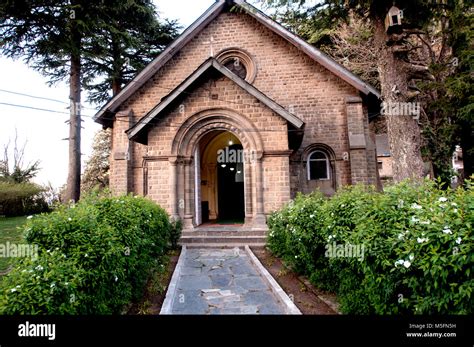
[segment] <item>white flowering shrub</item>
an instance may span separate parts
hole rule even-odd
[[[142,295],[147,280],[151,270],[156,267],[172,244],[175,237],[174,230],[165,211],[149,200],[130,196],[121,197],[91,197],[68,207],[61,207],[51,214],[38,216],[29,219],[25,227],[25,235],[28,242],[39,246],[39,254],[37,258],[26,258],[19,261],[14,268],[2,281],[0,287],[0,313],[7,314],[113,314],[120,313],[124,306]]]
[[[403,211],[409,218],[395,230],[398,234],[394,233],[387,240],[393,248],[396,260],[391,264],[386,263],[387,268],[391,267],[391,273],[399,273],[398,292],[401,309],[411,312],[423,314],[442,313],[466,314],[474,312],[474,237],[473,233],[474,217],[474,194],[471,183],[466,189],[448,190],[440,190],[432,183],[423,185],[424,189],[417,198],[418,208],[410,207],[410,211]]]
[[[474,312],[474,237],[473,233],[474,217],[474,194],[470,182],[465,189],[441,189],[435,182],[427,181],[422,183],[405,182],[391,187],[380,193],[362,186],[344,188],[329,200],[317,195],[301,196],[270,218],[269,248],[298,272],[308,275],[313,283],[322,289],[331,290],[337,293],[343,312],[355,314],[468,314]],[[328,253],[327,248],[332,245],[338,245],[338,253]],[[293,237],[293,230],[304,237]],[[358,249],[360,254],[353,255],[352,249]],[[314,218],[318,223],[311,222]]]
[[[314,231],[322,228],[324,222],[322,218],[324,215],[321,210],[325,203],[326,198],[319,191],[309,195],[304,195],[300,194],[282,210],[271,215],[268,222],[270,227],[270,231],[268,239],[269,246],[273,253],[282,257],[286,264],[290,265],[295,270],[301,273],[310,274],[315,270],[326,265],[326,259],[321,259],[318,254],[324,253],[324,241],[322,234]]]

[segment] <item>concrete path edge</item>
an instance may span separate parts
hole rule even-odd
[[[169,285],[167,289],[166,295],[162,307],[160,311],[160,315],[172,314],[172,309],[175,297],[176,297],[177,285],[181,274],[181,270],[184,264],[186,256],[187,248],[183,244],[180,255]]]
[[[297,315],[301,315],[301,312],[281,287],[261,263],[251,250],[249,246],[245,246],[245,250],[254,266],[255,266],[262,276],[264,280],[269,286],[274,295],[279,299],[284,306],[287,314]]]

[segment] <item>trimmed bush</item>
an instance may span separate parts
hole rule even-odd
[[[299,196],[279,212],[274,213],[270,219],[269,248],[284,259],[293,269],[310,277],[311,281],[320,288],[336,292],[339,298],[342,312],[354,314],[468,314],[474,312],[474,275],[474,238],[473,234],[474,216],[474,194],[470,182],[466,189],[444,190],[431,181],[420,183],[405,182],[388,188],[383,194],[369,188],[358,186],[343,189],[330,199],[325,199],[321,195]]]
[[[141,297],[151,269],[158,265],[162,257],[171,246],[177,232],[172,226],[165,211],[152,202],[143,198],[128,196],[124,197],[90,197],[71,207],[61,207],[53,213],[32,218],[25,227],[25,235],[28,242],[40,246],[38,259],[22,259],[2,282],[0,290],[0,313],[7,314],[116,314],[121,312],[126,304]]]
[[[0,215],[11,216],[19,216],[44,212],[48,211],[49,207],[42,194],[45,189],[36,184],[27,182],[23,183],[19,183],[7,181],[0,181]]]

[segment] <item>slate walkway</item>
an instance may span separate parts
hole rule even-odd
[[[187,249],[184,258],[180,259],[181,265],[179,274],[168,314],[285,314],[284,305],[278,300],[250,260],[245,250],[236,248],[234,249]]]

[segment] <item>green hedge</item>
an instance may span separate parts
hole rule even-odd
[[[20,216],[45,212],[49,210],[48,204],[42,195],[45,189],[36,184],[28,182],[20,183],[5,181],[0,181],[0,215],[9,216]]]
[[[318,193],[306,196],[300,195],[281,210],[273,214],[270,219],[269,248],[298,272],[307,275],[313,283],[322,289],[336,292],[339,298],[342,312],[354,314],[472,314],[474,310],[474,237],[473,233],[474,217],[474,195],[471,182],[466,189],[442,190],[433,182],[428,181],[418,184],[406,182],[390,187],[383,194],[362,186],[344,188],[329,200]],[[330,253],[330,246],[338,251]]]
[[[115,314],[120,313],[125,305],[141,296],[151,270],[172,245],[179,232],[170,222],[165,211],[152,202],[143,198],[127,196],[123,197],[88,198],[75,205],[60,208],[53,213],[32,218],[25,227],[25,235],[28,242],[39,246],[39,255],[37,259],[31,258],[23,258],[2,281],[0,289],[0,313],[5,314]]]

